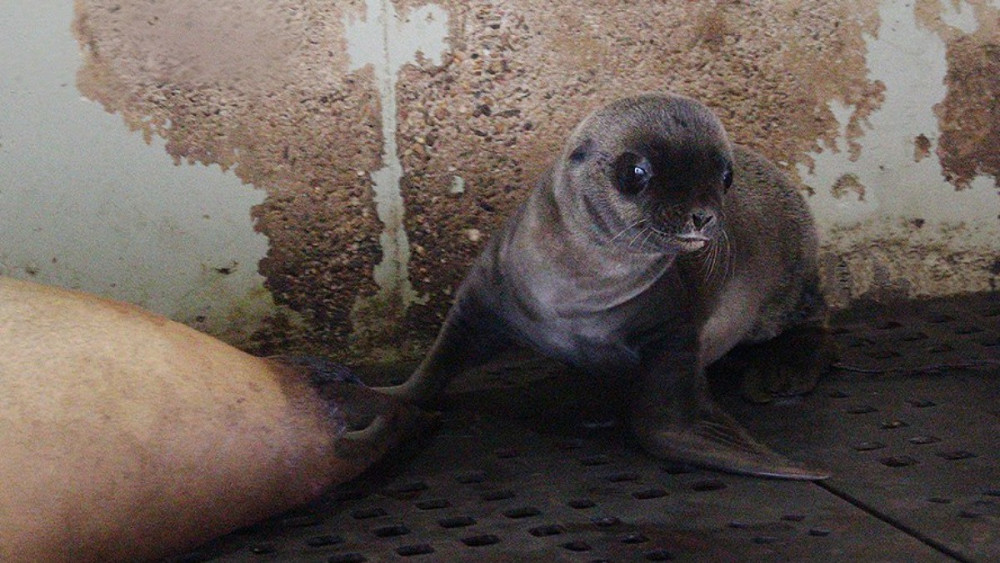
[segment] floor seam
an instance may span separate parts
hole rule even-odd
[[[832,484],[822,481],[814,481],[816,485],[822,489],[857,508],[870,516],[879,520],[948,557],[964,563],[973,563],[974,560],[934,539],[923,533],[918,529],[908,525],[871,505],[837,488]]]

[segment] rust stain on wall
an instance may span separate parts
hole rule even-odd
[[[121,115],[129,127],[166,138],[168,151],[176,160],[228,166],[245,182],[268,191],[266,202],[254,210],[256,228],[270,238],[270,251],[259,267],[276,301],[304,315],[307,324],[305,334],[285,334],[293,325],[278,317],[258,335],[258,349],[313,347],[322,342],[344,342],[347,336],[349,307],[357,294],[375,291],[370,276],[362,275],[378,260],[378,225],[372,207],[367,171],[378,167],[380,144],[378,101],[363,71],[348,75],[341,16],[354,5],[340,2],[335,8],[317,2],[223,1],[206,4],[189,0],[161,3],[80,0],[76,4],[75,32],[84,50],[84,63],[77,78],[81,92]]]
[[[932,144],[929,138],[923,134],[915,136],[914,143],[914,154],[913,158],[915,162],[919,162],[925,158],[930,156]]]
[[[866,79],[863,34],[878,28],[876,7],[861,1],[664,2],[651,0],[613,5],[596,0],[495,2],[446,0],[432,3],[449,13],[449,51],[438,66],[421,57],[401,69],[397,87],[399,156],[403,167],[402,189],[412,255],[408,270],[416,293],[430,297],[426,304],[410,306],[390,339],[406,355],[418,355],[435,333],[468,264],[559,151],[566,135],[586,112],[616,97],[651,90],[673,90],[699,98],[717,111],[735,140],[756,147],[794,174],[793,164],[821,141],[836,138],[839,127],[827,104],[832,100],[870,109],[880,104],[880,85]],[[168,151],[177,159],[230,166],[244,181],[268,192],[267,201],[254,211],[258,229],[270,238],[271,251],[259,266],[276,301],[304,315],[305,327],[294,331],[279,318],[260,335],[261,348],[299,349],[343,357],[366,358],[377,342],[351,343],[350,308],[357,298],[376,292],[370,273],[381,257],[369,173],[381,165],[380,105],[370,70],[350,71],[344,39],[344,18],[364,18],[364,2],[220,1],[209,4],[185,0],[165,4],[133,1],[77,0],[76,32],[86,55],[79,79],[81,91],[123,117],[128,126],[168,139]],[[402,0],[393,3],[401,15],[430,2]],[[852,126],[859,135],[865,111],[859,111]]]
[[[980,7],[979,28],[974,34],[953,37],[947,41],[948,72],[946,78],[948,89],[947,97],[935,108],[941,127],[938,154],[947,179],[959,189],[965,188],[977,175],[986,174],[992,175],[996,185],[1000,188],[1000,152],[996,146],[1000,136],[1000,27],[1000,9]]]

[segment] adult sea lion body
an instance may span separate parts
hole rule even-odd
[[[430,353],[407,382],[388,391],[421,404],[434,398],[453,375],[482,364],[510,346],[525,345],[597,375],[619,377],[632,386],[630,402],[631,425],[641,444],[653,455],[733,472],[796,479],[818,479],[826,475],[791,462],[750,438],[708,395],[704,368],[738,344],[771,341],[771,345],[786,344],[786,353],[767,355],[768,365],[758,366],[748,386],[766,394],[795,394],[812,389],[820,371],[823,353],[808,342],[824,334],[825,306],[817,288],[816,233],[800,194],[770,162],[746,148],[732,147],[720,122],[705,106],[688,98],[671,95],[646,95],[620,100],[594,112],[575,129],[559,159],[501,231],[492,238],[457,292],[456,300]]]
[[[0,547],[0,561],[145,561],[180,554],[210,539],[317,498],[328,488],[354,477],[426,422],[416,408],[347,381],[332,365],[316,360],[254,357],[188,327],[123,303],[0,276]],[[365,419],[374,412],[386,422],[374,431],[349,431],[354,417]]]

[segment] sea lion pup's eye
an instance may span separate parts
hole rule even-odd
[[[732,167],[728,166],[723,173],[723,181],[724,189],[727,190],[730,188],[733,182],[733,174]]]
[[[653,175],[651,164],[646,158],[636,154],[627,152],[623,154],[616,160],[614,168],[616,184],[619,191],[628,195],[637,194],[647,187]]]

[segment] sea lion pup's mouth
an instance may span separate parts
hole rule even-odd
[[[702,234],[692,233],[686,234],[678,234],[673,238],[673,242],[676,248],[683,252],[692,252],[703,249],[711,240],[711,238]]]

